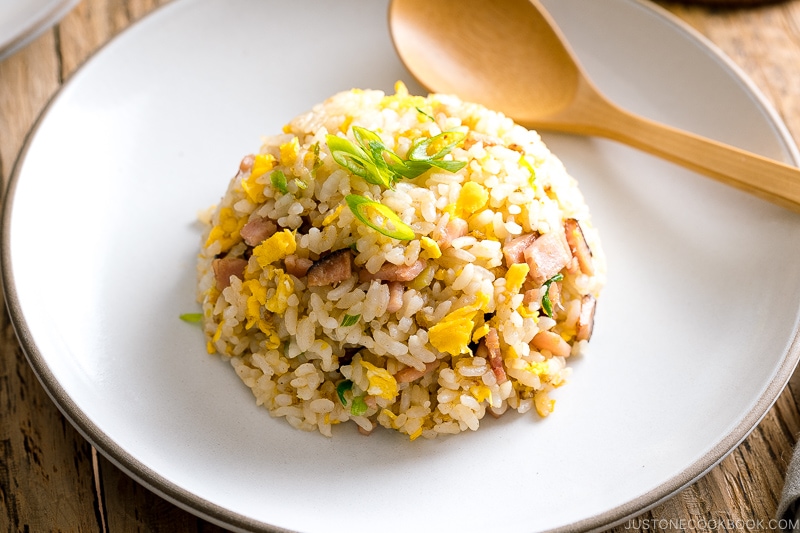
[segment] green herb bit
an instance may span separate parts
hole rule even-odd
[[[414,161],[421,161],[430,162],[441,159],[446,155],[450,153],[455,146],[462,142],[467,135],[463,132],[455,130],[446,131],[433,137],[417,139],[412,145],[408,154],[408,159]]]
[[[347,407],[347,401],[345,397],[345,392],[351,390],[353,386],[353,382],[348,379],[339,383],[336,388],[337,395],[339,399],[343,406]]]
[[[203,313],[185,313],[180,315],[179,314],[179,318],[184,321],[190,323],[198,323],[202,321],[203,317]]]
[[[415,234],[412,228],[406,224],[388,207],[378,202],[373,201],[359,195],[350,194],[345,197],[345,201],[352,212],[358,220],[382,234],[386,236],[400,240],[411,240],[415,238]]]
[[[308,185],[305,182],[298,178],[297,177],[294,181],[298,189],[304,190],[307,189]]]
[[[313,146],[312,150],[314,157],[314,162],[311,171],[312,177],[316,177],[316,171],[322,166],[323,162],[319,155],[320,153],[320,146],[318,141]]]
[[[421,114],[428,118],[431,122],[435,122],[435,118],[431,115],[423,110],[419,107],[414,108]]]
[[[345,314],[341,322],[340,327],[349,327],[355,325],[359,320],[361,316],[360,314],[353,315]]]
[[[386,146],[378,134],[359,126],[353,126],[353,134],[360,146],[370,155],[375,167],[381,175],[382,179],[386,177],[391,183],[404,176],[405,162],[393,151]]]
[[[371,156],[364,149],[341,137],[333,135],[327,135],[326,140],[333,158],[338,164],[369,183],[389,187],[393,184],[393,175],[382,157],[376,157],[374,151]]]
[[[552,307],[552,303],[550,299],[549,294],[550,285],[555,282],[563,280],[564,276],[560,273],[554,276],[546,281],[544,285],[546,289],[541,302],[542,308],[547,316],[552,318],[553,311]]]
[[[286,176],[282,171],[278,169],[273,171],[270,176],[271,183],[273,187],[279,191],[284,194],[288,193],[287,182]]]
[[[350,411],[353,416],[362,416],[367,412],[368,408],[367,404],[365,403],[364,396],[360,395],[353,398],[351,405]]]

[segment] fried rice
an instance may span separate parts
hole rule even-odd
[[[413,440],[477,429],[486,412],[498,417],[510,409],[546,417],[555,409],[550,393],[568,380],[568,360],[584,353],[592,333],[596,303],[605,279],[605,262],[597,233],[576,182],[536,134],[503,115],[449,95],[412,96],[400,82],[392,96],[373,89],[341,92],[287,123],[280,134],[265,138],[259,152],[245,156],[221,201],[202,216],[207,225],[198,262],[198,292],[208,352],[226,357],[260,405],[297,428],[331,436],[334,426],[351,420],[365,435],[379,426],[396,430]]]

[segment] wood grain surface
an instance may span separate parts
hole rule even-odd
[[[210,532],[223,530],[183,510],[142,487],[101,456],[67,422],[43,390],[23,355],[5,310],[0,315],[0,531],[125,532],[129,531]],[[795,377],[770,411],[748,438],[717,466],[692,485],[643,514],[614,528],[613,532],[695,531],[769,531],[790,457],[800,429],[800,378]],[[83,0],[63,21],[12,56],[0,62],[0,175],[5,189],[16,158],[39,114],[59,88],[91,54],[117,33],[168,0]],[[743,69],[779,112],[795,139],[800,139],[800,0],[791,0],[752,7],[727,8],[666,2],[659,3],[702,33]]]

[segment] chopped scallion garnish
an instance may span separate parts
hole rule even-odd
[[[564,276],[560,273],[554,276],[546,281],[545,281],[544,285],[546,289],[542,298],[542,308],[548,317],[552,317],[553,311],[552,307],[552,303],[549,296],[550,285],[555,282],[563,280]]]
[[[371,156],[364,148],[355,145],[347,139],[333,135],[328,135],[326,139],[333,158],[338,164],[369,183],[391,188],[393,182],[391,173],[382,157],[376,157],[374,151]],[[376,142],[374,150],[381,152]]]
[[[185,313],[180,315],[179,314],[179,318],[184,321],[190,323],[198,323],[202,321],[203,315],[202,313]]]
[[[431,162],[439,160],[451,152],[453,148],[467,137],[464,132],[453,130],[451,131],[446,131],[433,137],[417,139],[412,145],[408,155],[408,159],[414,161]],[[462,161],[462,168],[465,163]],[[429,153],[433,150],[433,154]]]
[[[345,200],[348,206],[354,215],[358,220],[382,234],[386,236],[400,240],[412,240],[415,236],[413,229],[402,221],[397,214],[393,212],[390,208],[378,202],[373,201],[359,195],[350,194],[346,196]]]
[[[428,118],[431,122],[435,122],[435,121],[434,117],[420,108],[416,106],[416,110],[421,114]]]
[[[360,416],[366,413],[368,408],[363,396],[355,396],[352,401],[350,411],[353,416]]]
[[[271,183],[273,187],[279,191],[284,194],[288,193],[287,180],[285,174],[280,170],[274,170],[270,176]]]
[[[343,406],[347,407],[347,402],[345,396],[345,392],[346,392],[352,389],[353,383],[351,380],[347,379],[339,383],[336,388],[337,395],[339,399]]]
[[[323,162],[319,155],[320,153],[320,145],[317,141],[313,146],[312,150],[314,157],[314,162],[311,171],[312,177],[316,177],[316,171],[322,166]]]
[[[362,315],[358,314],[354,315],[346,314],[345,313],[339,326],[344,327],[349,327],[357,323]]]
[[[401,179],[413,179],[434,167],[453,173],[463,168],[467,162],[459,161],[443,161],[442,158],[448,154],[465,138],[466,134],[456,130],[444,132],[433,137],[419,139],[413,143],[407,160],[404,160],[385,145],[378,134],[365,128],[354,125],[352,129],[357,145],[342,137],[330,134],[325,137],[328,147],[335,162],[352,173],[370,183],[392,189],[395,182]],[[347,204],[358,220],[387,236],[401,240],[412,240],[415,235],[412,229],[401,220],[389,207],[361,196],[351,194],[346,197]]]
[[[358,145],[338,136],[328,135],[326,140],[334,160],[340,165],[371,184],[377,184],[389,188],[400,179],[413,179],[435,166],[449,172],[456,172],[465,166],[465,161],[441,161],[448,154],[465,138],[466,134],[458,130],[447,131],[433,137],[417,139],[412,145],[407,161],[403,159],[385,145],[378,134],[365,128],[353,126],[353,134]]]

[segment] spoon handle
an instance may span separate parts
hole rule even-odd
[[[596,134],[624,143],[683,166],[755,195],[793,211],[800,212],[800,169],[762,156],[647,119],[612,106],[611,113],[606,113]]]

